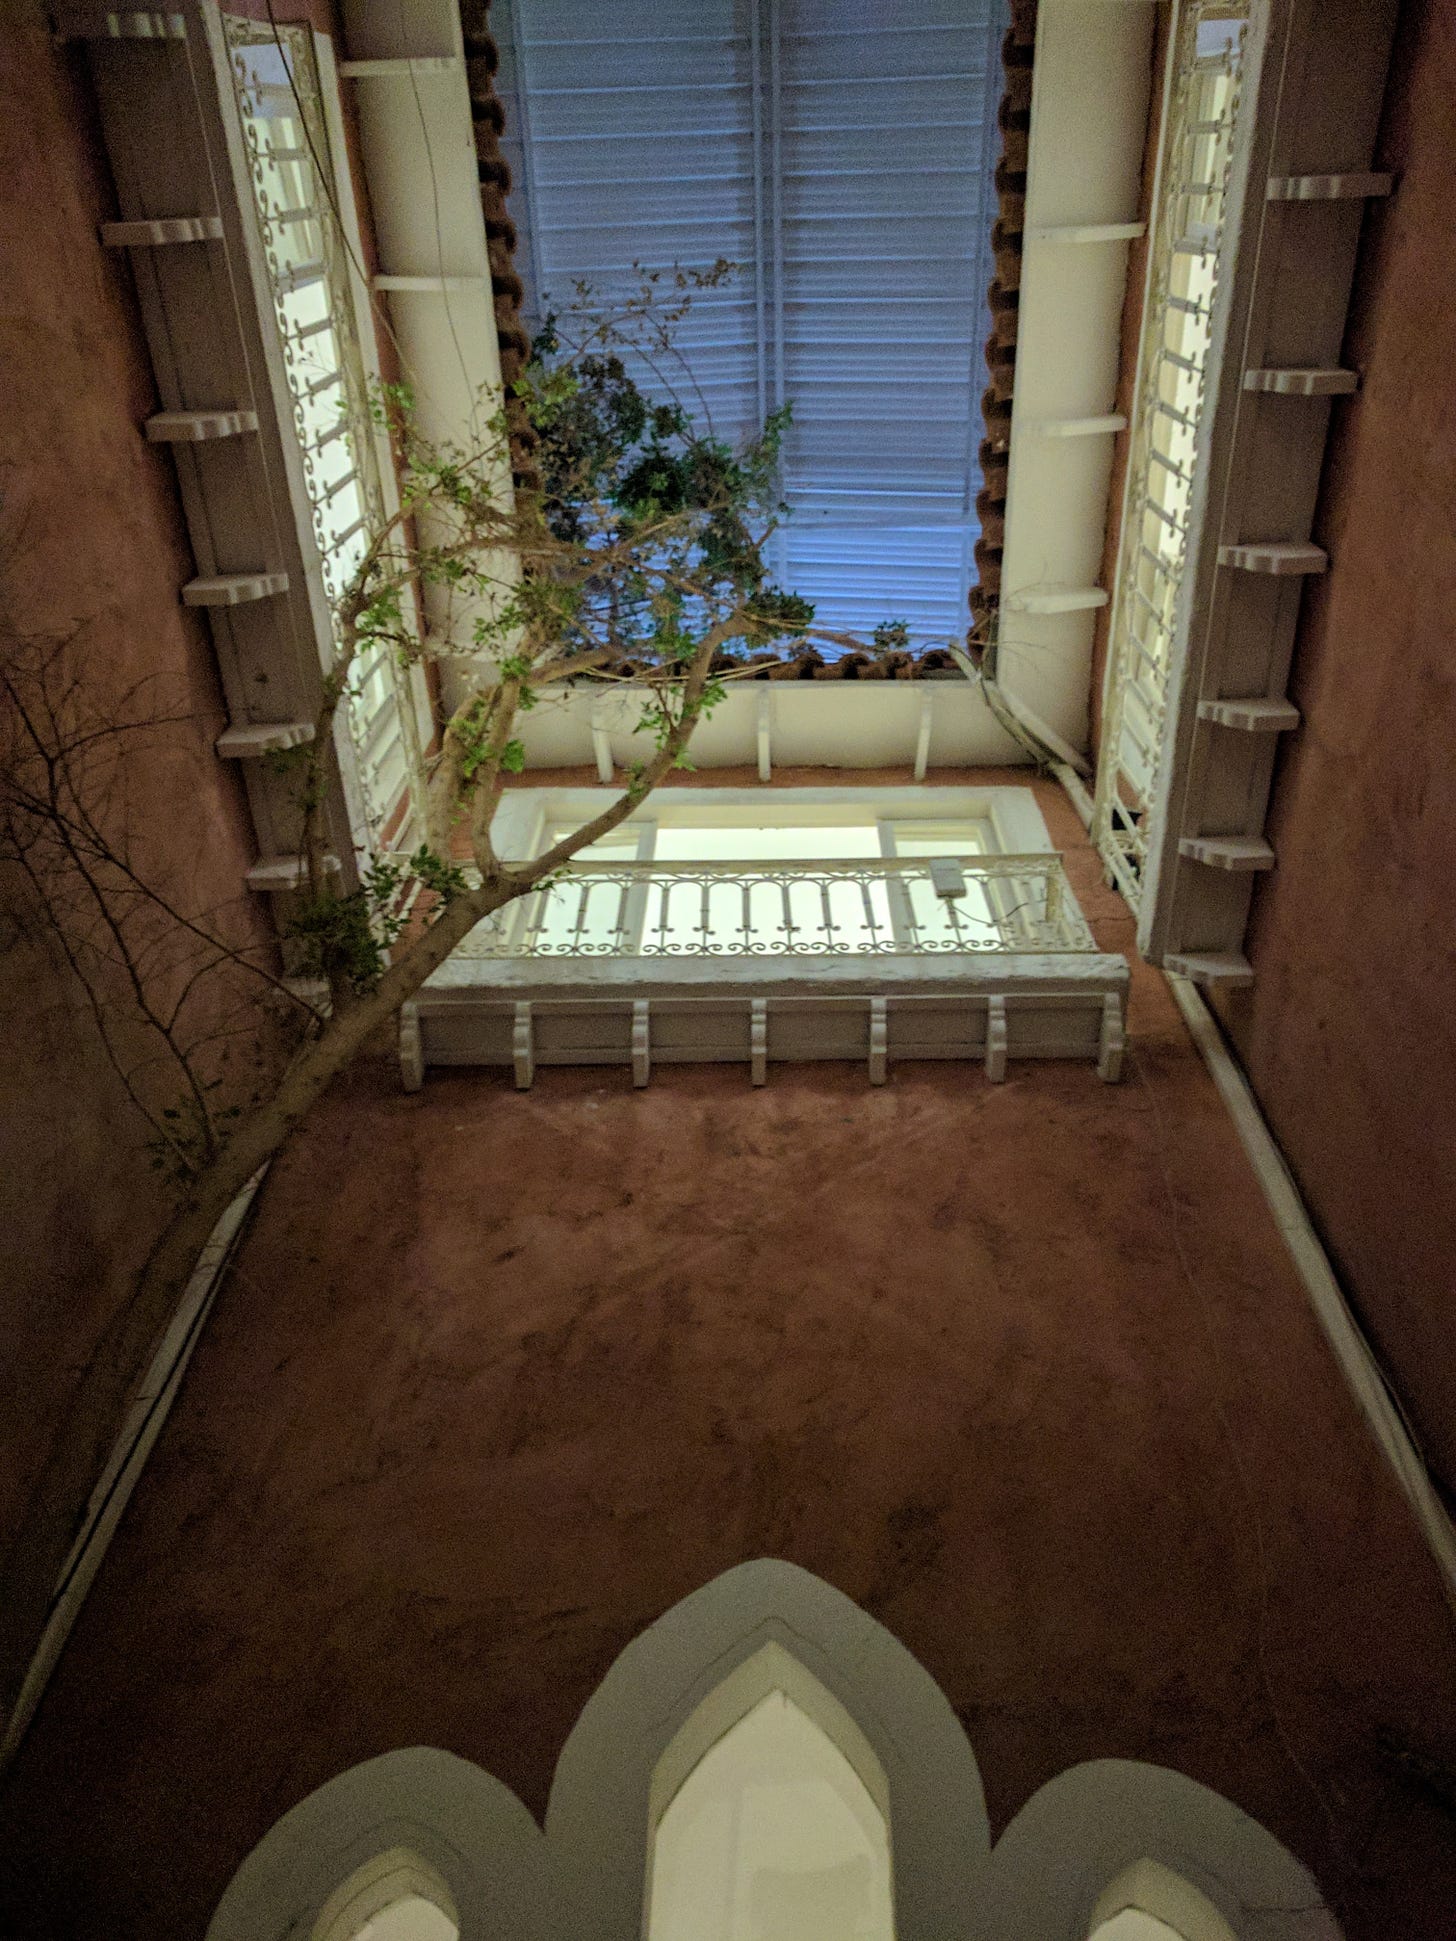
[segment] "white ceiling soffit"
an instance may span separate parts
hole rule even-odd
[[[1091,659],[1097,609],[1108,600],[1100,579],[1114,436],[1123,423],[1114,413],[1129,244],[1138,235],[1141,169],[1150,92],[1151,43],[1156,8],[1146,0],[1041,0],[1037,27],[997,666],[1000,686],[1033,728],[1043,724],[1079,750],[1088,748]]]
[[[378,273],[374,278],[414,401],[419,429],[430,438],[463,443],[487,425],[501,395],[500,363],[458,0],[405,0],[383,7],[374,0],[342,0],[346,52],[339,69],[353,99],[378,251]]]
[[[880,767],[902,769],[918,781],[928,767],[970,767],[1024,762],[1025,752],[995,723],[977,686],[960,678],[909,682],[746,681],[730,683],[725,698],[693,734],[690,752],[695,767],[756,766],[763,781],[779,766]],[[639,685],[580,685],[544,701],[520,720],[528,768],[595,767],[604,782],[626,763],[652,754],[651,738],[635,731],[649,690]]]

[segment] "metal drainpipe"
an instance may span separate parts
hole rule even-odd
[[[50,1612],[0,1744],[0,1774],[6,1770],[18,1751],[128,1503],[173,1404],[184,1373],[241,1236],[258,1189],[269,1168],[265,1164],[235,1198],[214,1229],[195,1266],[181,1300],[132,1399],[110,1457],[92,1493],[82,1525],[53,1594]]]

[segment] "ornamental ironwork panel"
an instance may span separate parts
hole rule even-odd
[[[540,890],[477,926],[455,950],[454,958],[735,957],[1079,953],[1096,951],[1095,939],[1070,893],[1059,857],[1042,855],[936,859],[904,858],[781,864],[617,862],[572,864]]]
[[[1208,370],[1214,304],[1228,258],[1225,211],[1244,69],[1249,0],[1195,0],[1179,9],[1158,198],[1150,233],[1148,288],[1130,443],[1128,481],[1110,636],[1109,668],[1093,827],[1094,841],[1112,879],[1135,910],[1140,902],[1151,816],[1159,800],[1167,693],[1176,653],[1178,599],[1188,561],[1190,507],[1214,400]]]
[[[256,22],[225,14],[223,21],[256,214],[326,597],[335,606],[387,515],[365,365],[350,278],[349,249],[339,210],[336,177],[311,33],[305,25]],[[372,839],[377,848],[422,769],[422,751],[409,671],[382,645],[358,661],[351,676],[346,719]]]

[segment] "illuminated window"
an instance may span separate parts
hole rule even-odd
[[[1155,1860],[1144,1858],[1125,1870],[1097,1900],[1088,1941],[1237,1941],[1232,1930],[1209,1898],[1183,1877]]]
[[[652,1851],[649,1941],[892,1941],[891,1870],[887,1821],[859,1774],[833,1740],[781,1689],[766,1695],[702,1756],[672,1798],[658,1825]]]
[[[1164,1922],[1136,1908],[1128,1908],[1096,1927],[1090,1941],[1186,1941],[1184,1937]]]
[[[376,1856],[359,1868],[330,1897],[313,1928],[311,1941],[459,1941],[459,1927],[449,1889],[431,1866],[404,1848],[395,1848]]]

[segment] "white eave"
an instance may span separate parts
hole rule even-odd
[[[1088,748],[1092,648],[1098,608],[1107,603],[1101,573],[1114,438],[1124,422],[1114,413],[1129,244],[1144,232],[1139,216],[1141,170],[1147,120],[1154,7],[1140,0],[1041,0],[1037,23],[997,665],[999,686],[1032,728],[1046,728],[1078,750]]]
[[[959,677],[912,681],[855,681],[751,680],[730,682],[724,699],[694,733],[690,755],[696,768],[749,766],[767,781],[776,767],[812,766],[899,769],[918,781],[929,767],[972,767],[1025,762],[1025,752],[995,721],[978,686]],[[650,692],[639,684],[582,684],[549,699],[521,719],[529,769],[595,766],[604,782],[625,763],[650,756],[654,744],[636,729]]]
[[[435,440],[464,444],[489,421],[501,398],[500,359],[458,0],[413,0],[409,7],[381,7],[372,0],[342,0],[346,57],[338,63],[342,85],[351,89],[379,259],[371,293],[376,319],[386,316],[422,433]]]

